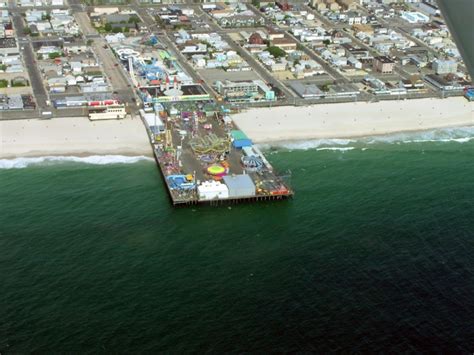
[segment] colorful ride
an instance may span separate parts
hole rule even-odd
[[[166,179],[171,190],[189,190],[195,188],[195,183],[193,182],[188,182],[188,181],[185,175],[170,175],[166,177]]]
[[[226,168],[225,168],[221,165],[212,165],[207,168],[208,175],[209,174],[213,176],[222,176],[226,175]]]

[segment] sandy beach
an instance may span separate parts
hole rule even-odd
[[[474,126],[474,105],[463,98],[387,101],[372,103],[361,102],[351,103],[315,105],[304,107],[295,107],[291,106],[253,109],[247,110],[233,116],[234,122],[256,143],[262,143],[331,138],[348,138],[390,134],[401,132],[417,131],[460,126]],[[49,120],[22,120],[0,121],[0,158],[36,157],[49,155],[63,156],[70,155],[78,156],[99,155],[124,155],[135,156],[142,155],[151,156],[152,152],[144,126],[139,118],[131,119],[90,122],[87,118],[57,118]]]
[[[255,143],[332,138],[347,138],[389,134],[401,132],[419,131],[442,128],[474,125],[474,104],[461,97],[444,99],[424,99],[416,100],[384,101],[376,103],[361,102],[317,105],[302,107],[281,107],[252,109],[232,116],[235,122]]]
[[[145,128],[140,119],[129,119],[92,122],[82,116],[77,118],[57,118],[49,120],[24,120],[0,121],[0,158],[33,157],[51,155],[73,155],[77,156],[117,154],[134,156],[139,155],[152,156],[152,151],[146,133]]]

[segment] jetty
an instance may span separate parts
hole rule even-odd
[[[140,115],[146,127],[157,163],[173,205],[220,204],[233,204],[245,202],[281,200],[291,198],[294,194],[290,184],[290,173],[279,175],[265,157],[261,151],[233,122],[229,110],[211,101],[182,104],[178,103],[155,103],[140,110]]]

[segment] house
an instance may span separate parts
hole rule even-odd
[[[54,53],[60,53],[61,51],[60,47],[52,46],[43,45],[36,51],[38,54],[47,55]]]
[[[66,82],[67,86],[73,86],[77,85],[77,81],[75,77],[76,76],[70,75],[66,75],[65,78],[66,78]]]
[[[264,44],[264,40],[261,36],[260,34],[255,32],[249,38],[248,43],[252,45],[262,45]]]
[[[351,11],[346,14],[345,22],[352,26],[352,25],[363,24],[367,24],[367,17],[362,15],[357,12],[353,11]]]
[[[7,38],[11,38],[15,37],[15,32],[12,23],[8,23],[4,25],[4,37]]]
[[[447,76],[442,76],[434,74],[429,74],[424,77],[424,80],[433,86],[437,89],[441,91],[457,91],[461,92],[465,87],[469,83],[465,83],[461,81],[455,76],[445,75]]]
[[[268,38],[271,42],[272,41],[276,39],[281,39],[285,38],[285,36],[283,32],[279,32],[274,30],[271,28],[270,28],[267,30],[268,34]]]
[[[276,99],[275,92],[262,81],[261,80],[245,81],[238,81],[238,82],[226,80],[224,81],[217,81],[214,86],[219,94],[226,98],[226,100],[234,102],[247,102],[256,100],[261,99],[272,101]]]
[[[87,52],[89,48],[88,47],[85,43],[64,43],[63,49],[66,55],[67,54],[76,54],[80,53]]]
[[[430,21],[430,17],[426,15],[419,12],[413,12],[403,11],[401,14],[401,18],[412,24],[427,23]]]
[[[362,69],[362,62],[353,56],[349,56],[347,59],[348,63],[356,69]]]
[[[289,38],[283,37],[285,38],[276,38],[271,41],[271,45],[279,48],[287,52],[289,52],[293,51],[297,49],[297,43],[293,40]]]
[[[395,62],[386,56],[376,56],[378,57],[374,57],[373,64],[373,69],[378,72],[382,73],[387,74],[393,73],[394,65],[395,67]]]
[[[458,68],[457,62],[453,60],[438,60],[440,59],[433,61],[433,68],[436,74],[444,74],[455,73],[457,70],[457,66]]]
[[[81,74],[82,72],[82,68],[83,66],[81,62],[79,62],[71,61],[70,64],[72,73],[75,74]]]
[[[119,43],[125,40],[125,36],[122,32],[115,34],[109,34],[105,36],[107,43]]]
[[[347,11],[352,11],[356,9],[357,9],[357,3],[353,0],[337,0],[337,2],[341,7],[342,10]]]
[[[96,7],[93,9],[93,13],[98,15],[102,15],[118,13],[121,10],[117,7]]]
[[[247,27],[252,27],[263,26],[265,22],[264,18],[262,17],[242,15],[233,15],[235,16],[225,17],[218,20],[218,24],[222,27],[226,28]]]

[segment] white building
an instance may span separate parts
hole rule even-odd
[[[438,60],[440,59],[433,61],[433,69],[435,70],[436,74],[444,74],[455,73],[457,70],[458,64],[453,60]]]
[[[228,198],[229,196],[229,192],[228,187],[220,182],[216,181],[205,181],[200,185],[198,186],[198,190],[199,200],[208,200]]]
[[[426,15],[419,12],[402,12],[401,17],[403,19],[412,24],[421,23],[428,23],[430,19],[429,16]]]

